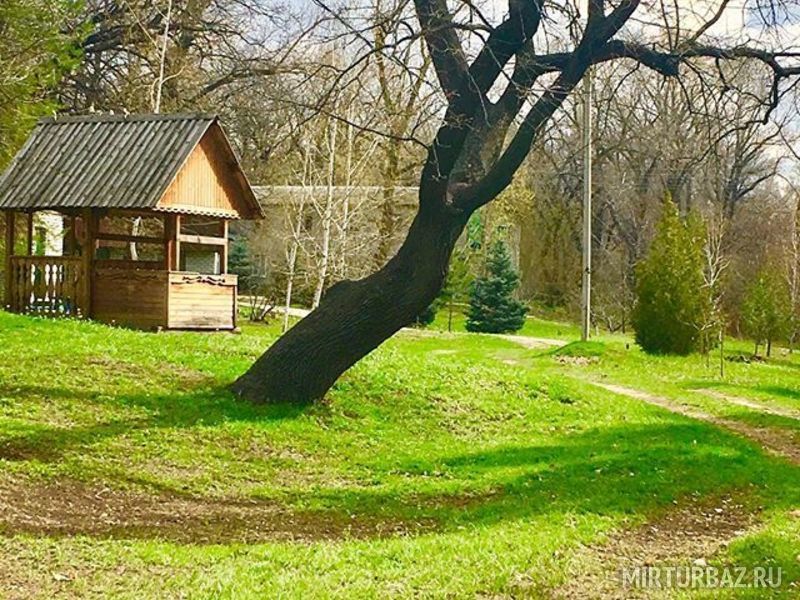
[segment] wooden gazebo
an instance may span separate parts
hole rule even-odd
[[[237,277],[227,272],[229,220],[261,218],[260,206],[216,117],[207,115],[92,115],[42,119],[0,180],[0,208],[6,215],[5,306],[15,312],[84,317],[137,328],[230,329],[236,326]],[[56,244],[43,244],[42,238],[56,238]]]

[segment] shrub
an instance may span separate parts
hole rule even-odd
[[[432,303],[416,317],[412,323],[412,326],[417,327],[425,327],[434,322],[439,306],[436,300]]]
[[[637,342],[647,353],[687,355],[698,348],[701,327],[710,301],[710,296],[705,285],[703,251],[705,240],[705,229],[701,220],[693,214],[684,220],[679,215],[676,207],[668,194],[664,203],[663,214],[647,256],[637,267],[636,300],[633,316]]]

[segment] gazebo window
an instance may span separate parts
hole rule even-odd
[[[162,217],[158,216],[128,215],[112,214],[104,216],[98,220],[98,235],[110,234],[125,235],[139,237],[143,236],[150,237],[164,238],[164,222]]]
[[[159,216],[151,216],[120,214],[108,214],[98,219],[96,239],[95,259],[99,261],[139,262],[139,267],[148,268],[163,268],[165,264],[165,226],[163,218]]]
[[[164,260],[164,248],[163,244],[151,243],[98,240],[97,247],[95,251],[95,258],[99,261],[126,261],[152,263],[157,263],[158,268],[163,268]]]
[[[225,271],[227,239],[227,223],[224,219],[197,215],[188,215],[181,218],[179,239],[182,240],[179,267],[180,271],[199,272],[197,273],[219,275]]]

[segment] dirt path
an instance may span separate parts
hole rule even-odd
[[[234,543],[253,543],[278,540],[311,541],[326,539],[381,537],[436,529],[432,522],[412,522],[330,511],[294,511],[276,502],[187,497],[163,493],[149,493],[113,489],[67,480],[45,482],[16,477],[0,478],[0,535],[29,534],[55,536],[85,535],[94,537],[132,539],[158,539],[197,544]]]
[[[564,346],[567,342],[563,340],[507,334],[481,334],[506,340],[524,347],[527,349],[545,349]],[[406,327],[399,330],[405,335],[412,337],[437,337],[448,336],[455,337],[469,335],[476,335],[460,331],[458,332],[450,332],[428,329],[410,327]]]
[[[604,542],[580,549],[570,562],[566,584],[555,592],[555,598],[571,599],[619,599],[648,598],[654,595],[653,590],[639,590],[622,586],[621,570],[653,565],[688,566],[705,564],[706,560],[725,547],[734,539],[747,533],[749,529],[756,527],[757,515],[748,512],[734,497],[725,496],[713,501],[691,497],[683,500],[665,514],[635,529],[619,531]]]
[[[45,550],[32,550],[17,536],[56,537],[85,536],[102,539],[123,539],[161,540],[190,545],[252,543],[268,541],[289,541],[302,543],[347,538],[372,538],[436,530],[437,524],[423,520],[407,521],[371,515],[351,515],[341,511],[296,511],[275,502],[189,497],[165,493],[113,489],[71,480],[44,481],[9,475],[0,475],[0,598],[84,597],[85,587],[97,578],[121,576],[128,568],[124,565],[108,566],[61,554],[54,545]],[[148,565],[147,576],[169,577],[171,568]],[[91,596],[104,597],[98,593]]]
[[[787,459],[794,464],[800,465],[800,448],[792,437],[790,432],[772,428],[758,427],[742,422],[716,416],[674,400],[647,392],[615,384],[602,383],[594,381],[592,384],[612,392],[640,400],[660,407],[675,413],[711,423],[734,432],[757,443],[770,453]]]
[[[566,341],[548,338],[541,338],[518,335],[500,334],[497,337],[516,343],[528,349],[544,349],[556,347],[560,347],[566,344]]]
[[[763,413],[796,420],[800,420],[800,412],[768,405],[737,396],[732,395],[715,390],[703,389],[697,389],[693,391],[733,404]]]

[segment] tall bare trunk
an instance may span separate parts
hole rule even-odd
[[[306,191],[309,184],[308,180],[310,168],[310,154],[305,147],[303,158],[302,185],[302,191],[300,203],[294,215],[290,214],[293,207],[288,207],[290,222],[293,216],[292,229],[292,238],[287,258],[287,280],[285,294],[285,303],[282,328],[284,334],[289,328],[289,315],[292,299],[294,280],[296,272],[297,256],[300,246],[306,200]]]
[[[311,308],[318,308],[327,281],[330,259],[330,247],[333,219],[333,203],[334,197],[336,141],[338,127],[335,119],[330,119],[328,138],[328,166],[326,199],[322,219],[322,237],[317,282]]]
[[[792,329],[789,342],[789,348],[790,352],[794,352],[794,347],[800,334],[800,196],[796,202],[794,220],[794,225],[792,229],[791,241],[790,270],[790,291],[792,318]]]
[[[355,129],[349,122],[347,125],[345,168],[344,195],[342,202],[342,208],[341,225],[339,229],[340,236],[339,271],[341,278],[346,278],[347,274],[349,253],[348,242],[351,214],[350,195],[354,170],[353,166],[354,138]]]
[[[171,23],[172,8],[173,2],[169,0],[166,13],[164,31],[159,56],[159,72],[158,77],[155,83],[155,97],[153,101],[153,113],[159,113],[161,108],[162,95],[165,79],[165,71],[166,57],[169,38],[169,34]]]

